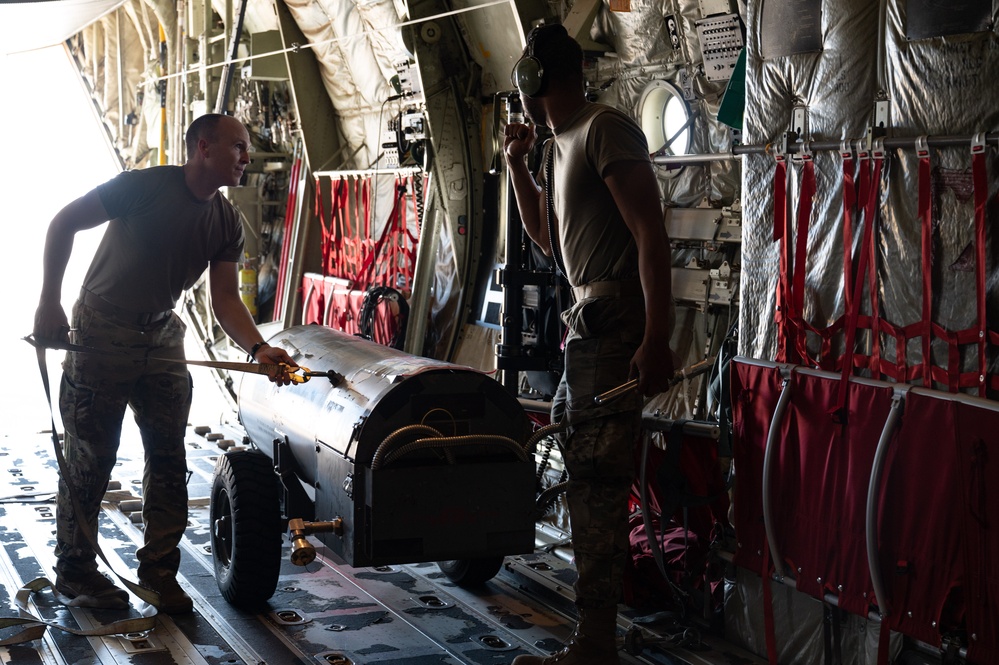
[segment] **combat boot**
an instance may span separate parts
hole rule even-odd
[[[106,576],[95,569],[76,575],[68,575],[64,573],[59,573],[54,587],[57,599],[63,604],[70,607],[82,607],[100,609],[125,609],[129,607],[128,594],[125,590],[119,588]]]
[[[165,614],[174,615],[189,613],[193,611],[193,600],[179,584],[174,576],[163,576],[156,578],[140,579],[140,585],[145,588],[157,592],[159,597],[158,611]]]
[[[580,609],[578,622],[574,633],[562,649],[548,656],[520,655],[513,660],[512,665],[616,665],[620,664],[616,640],[616,625],[617,611],[616,607],[593,609]]]

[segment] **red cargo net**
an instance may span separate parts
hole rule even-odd
[[[985,138],[980,134],[971,143],[970,157],[974,192],[974,242],[976,319],[966,328],[951,331],[933,320],[933,266],[935,257],[933,247],[932,181],[931,154],[924,136],[917,141],[921,300],[919,319],[907,321],[892,321],[884,318],[880,301],[880,281],[877,246],[880,218],[879,199],[883,193],[888,156],[882,143],[876,141],[871,152],[844,145],[841,153],[843,168],[843,274],[845,313],[826,327],[805,320],[808,232],[816,188],[814,166],[806,146],[790,169],[783,155],[777,152],[774,180],[774,240],[780,243],[780,272],[777,284],[778,361],[843,372],[844,379],[857,368],[866,368],[873,378],[942,388],[954,393],[967,388],[985,397],[988,387],[999,389],[999,375],[988,373],[988,356],[999,344],[999,333],[988,328],[986,297],[988,179]],[[790,181],[794,172],[799,172],[795,225],[790,214]],[[962,356],[973,350],[977,359],[973,369],[962,370]],[[833,340],[841,333],[843,354],[833,356]],[[855,223],[861,238],[857,256],[852,256]],[[910,358],[909,342],[918,342],[918,357]],[[842,407],[843,394],[837,398],[836,407]]]
[[[392,208],[378,231],[378,220],[373,219],[372,199],[376,196],[376,175],[316,176],[314,213],[322,228],[321,257],[322,274],[303,275],[303,322],[325,325],[352,334],[366,334],[384,345],[399,339],[399,328],[405,325],[406,303],[412,284],[418,242],[424,175],[420,173],[396,175],[393,182]],[[386,179],[382,175],[377,184],[384,188]]]

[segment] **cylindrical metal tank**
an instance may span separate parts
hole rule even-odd
[[[272,459],[283,486],[285,517],[337,523],[336,533],[317,533],[318,537],[349,564],[357,566],[502,556],[532,551],[534,540],[535,465],[524,446],[531,434],[531,423],[519,401],[490,376],[475,369],[415,356],[318,325],[305,325],[284,330],[267,341],[286,350],[299,365],[315,372],[334,371],[344,379],[335,385],[324,377],[314,377],[306,383],[279,387],[259,375],[245,374],[238,391],[240,420],[250,441]]]
[[[244,373],[238,392],[240,421],[250,439],[269,455],[273,439],[287,439],[305,482],[315,485],[317,444],[327,445],[355,463],[369,465],[378,446],[389,434],[407,425],[422,424],[438,429],[445,437],[475,434],[502,436],[523,443],[530,434],[530,423],[518,401],[485,373],[453,364],[415,356],[319,325],[305,325],[285,329],[267,342],[286,350],[297,363],[314,371],[334,370],[345,378],[339,386],[323,378],[314,378],[304,384],[279,387],[259,375]]]

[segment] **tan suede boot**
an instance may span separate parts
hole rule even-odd
[[[573,634],[562,649],[546,657],[529,655],[520,655],[513,660],[512,665],[616,665],[620,664],[616,640],[616,626],[617,608],[613,607],[596,609],[579,610],[579,621]]]

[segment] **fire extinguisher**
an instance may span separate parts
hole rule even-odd
[[[239,273],[239,288],[242,301],[254,319],[257,317],[257,272],[251,259],[248,253],[246,253]]]

